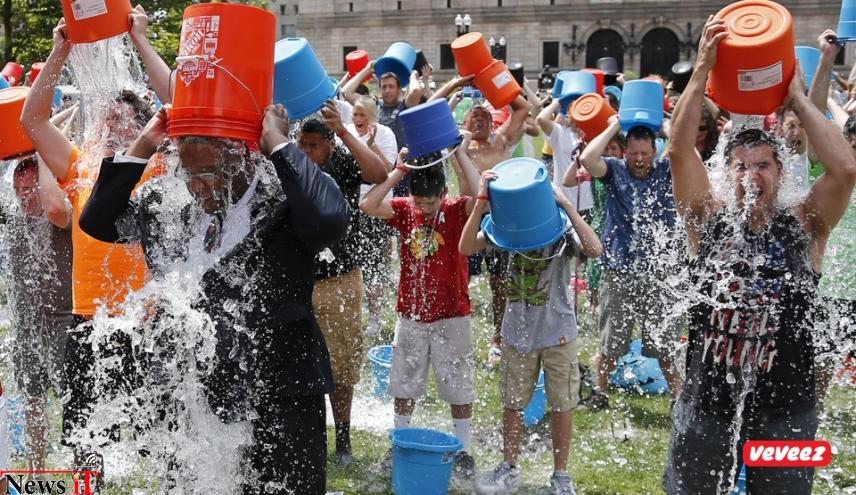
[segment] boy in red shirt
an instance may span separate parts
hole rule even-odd
[[[409,427],[416,399],[425,394],[429,364],[433,367],[440,398],[450,403],[455,435],[462,441],[462,449],[455,458],[455,471],[458,476],[469,478],[474,474],[474,462],[470,452],[473,392],[472,373],[473,347],[468,290],[468,271],[466,258],[458,250],[458,243],[465,224],[475,203],[475,198],[467,197],[448,198],[443,166],[439,165],[410,172],[410,197],[384,198],[409,171],[400,161],[407,151],[405,147],[399,157],[399,163],[385,182],[374,187],[361,201],[360,207],[366,214],[384,219],[401,234],[399,239],[401,266],[397,302],[398,321],[396,326],[389,391],[395,398],[395,428]],[[463,150],[455,154],[459,178],[476,185],[479,177]]]

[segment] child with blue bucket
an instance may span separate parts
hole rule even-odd
[[[552,185],[549,176],[541,163],[528,157],[504,161],[492,171],[483,172],[476,204],[464,229],[459,246],[461,254],[471,254],[485,249],[491,245],[511,252],[507,284],[508,301],[501,328],[500,394],[503,405],[503,460],[487,478],[477,483],[480,490],[491,493],[511,491],[519,484],[520,472],[517,461],[523,428],[522,411],[532,397],[540,369],[544,370],[547,396],[551,411],[550,430],[553,445],[554,471],[551,477],[551,493],[567,495],[575,494],[573,482],[567,470],[572,424],[572,410],[577,401],[580,384],[577,337],[578,328],[569,285],[574,258],[580,254],[591,257],[600,255],[602,248],[596,233],[582,218],[571,202],[556,185]],[[491,214],[482,220],[487,208],[490,199]],[[525,228],[528,220],[533,228]],[[542,226],[553,224],[546,231]]]
[[[455,436],[460,439],[462,446],[455,459],[454,474],[461,479],[471,478],[475,468],[471,452],[473,385],[473,343],[466,257],[458,251],[458,241],[468,216],[474,207],[475,199],[470,197],[448,197],[442,163],[412,171],[402,163],[408,148],[402,148],[396,167],[385,182],[372,188],[359,204],[366,214],[384,219],[399,235],[401,265],[397,301],[398,320],[396,324],[388,391],[394,398],[394,428],[409,428],[416,400],[426,393],[429,364],[434,370],[439,397],[450,404]],[[466,142],[454,153],[465,176],[459,178],[473,184],[478,181],[478,175],[466,156]],[[410,176],[410,197],[385,198],[387,194],[406,176]],[[422,159],[426,165],[437,158],[436,153],[427,155]],[[384,461],[384,467],[391,467],[391,450]]]

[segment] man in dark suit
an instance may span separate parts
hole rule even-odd
[[[245,483],[244,493],[279,493],[324,494],[326,477],[326,426],[324,396],[333,389],[329,355],[312,311],[315,253],[338,242],[346,232],[350,210],[337,185],[288,140],[289,123],[284,109],[279,105],[266,108],[259,148],[273,163],[272,169],[243,143],[216,137],[183,137],[177,139],[180,162],[177,172],[196,201],[166,215],[171,199],[167,189],[156,182],[132,197],[132,189],[166,134],[166,112],[160,111],[125,152],[104,161],[92,195],[80,218],[80,227],[91,236],[106,242],[140,242],[153,277],[164,276],[182,263],[191,264],[201,273],[200,294],[195,307],[211,319],[216,339],[214,359],[202,363],[202,380],[211,409],[225,422],[252,419],[254,444],[247,456],[255,472]],[[177,219],[174,226],[163,220],[168,217]]]

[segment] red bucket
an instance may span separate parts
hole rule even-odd
[[[0,128],[0,161],[14,158],[33,152],[35,148],[20,124],[21,115],[25,101],[30,91],[30,87],[18,86],[0,90],[0,121],[5,122]]]
[[[23,74],[23,68],[21,65],[14,62],[7,62],[0,74],[6,78],[6,80],[10,86],[16,86],[21,82]]]
[[[345,55],[345,61],[348,71],[349,76],[351,79],[355,76],[368,65],[369,61],[368,53],[364,50],[355,50]],[[364,83],[372,78],[368,76],[360,83]]]
[[[596,86],[596,94],[602,94],[604,83],[605,74],[602,70],[589,68],[585,68],[580,70],[591,73],[595,76]]]
[[[89,43],[109,38],[126,32],[130,29],[129,16],[132,9],[130,0],[62,0],[62,9],[66,24],[69,42],[78,43]]]
[[[32,63],[30,70],[27,75],[27,84],[32,85],[36,79],[46,63],[43,62]]]
[[[264,109],[272,100],[275,29],[275,16],[266,10],[238,4],[207,3],[191,5],[185,9],[179,49],[177,75],[172,109],[168,119],[168,133],[169,137],[188,136],[204,136],[236,139],[253,142],[259,140]],[[247,35],[247,26],[252,26],[252,36]]]

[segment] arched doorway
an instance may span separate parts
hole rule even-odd
[[[588,39],[586,43],[586,67],[590,68],[594,68],[598,59],[605,57],[612,57],[616,59],[618,63],[619,71],[623,71],[624,55],[624,44],[620,34],[614,30],[610,29],[601,29],[593,33]]]
[[[680,46],[678,37],[674,32],[666,28],[656,28],[646,33],[642,39],[641,48],[641,57],[640,76],[644,77],[651,74],[659,74],[666,78],[671,77],[671,66],[680,60]]]

